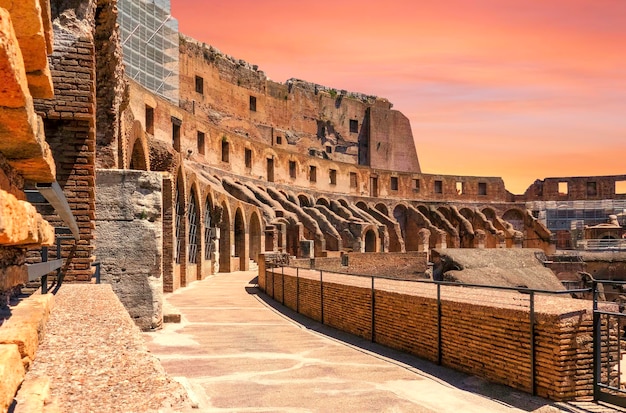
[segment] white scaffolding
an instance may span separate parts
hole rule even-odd
[[[178,21],[171,16],[170,0],[120,0],[118,4],[124,59],[127,76],[136,81],[149,90],[177,104],[179,97],[179,44]]]

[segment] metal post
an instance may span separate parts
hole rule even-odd
[[[41,276],[41,293],[43,294],[47,294],[48,290],[48,277],[46,273],[45,275]],[[44,246],[43,248],[42,246],[41,256],[42,262],[47,262],[48,260],[48,247]]]
[[[438,282],[437,285],[437,342],[438,340],[437,347],[437,364],[440,365],[442,364],[442,323],[441,294],[441,286]]]
[[[534,397],[536,394],[535,373],[536,375],[535,366],[535,314],[534,310],[535,302],[535,294],[533,290],[530,293],[530,360],[531,388],[531,392]]]
[[[320,301],[321,307],[320,305],[321,311],[321,323],[324,324],[324,309],[323,282],[323,274],[321,269],[320,272]]]
[[[371,279],[371,342],[374,343],[375,341],[375,277],[372,276]]]
[[[593,360],[594,382],[593,386],[594,400],[599,400],[600,393],[599,384],[598,386],[601,376],[601,344],[600,337],[601,333],[600,320],[600,315],[598,312],[598,284],[594,280],[592,285],[593,291],[593,337],[594,355]]]

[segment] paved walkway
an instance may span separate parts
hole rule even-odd
[[[162,331],[144,334],[148,347],[160,360],[165,370],[188,387],[192,399],[202,412],[510,412],[590,412],[611,411],[589,403],[579,409],[572,405],[552,406],[542,399],[532,397],[504,386],[490,384],[480,379],[464,375],[336,331],[300,316],[268,299],[254,287],[254,272],[239,272],[214,276],[166,296],[167,302],[182,314],[182,324],[168,324]]]

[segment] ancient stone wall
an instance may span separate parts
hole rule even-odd
[[[428,254],[424,252],[390,253],[363,253],[356,252],[343,254],[346,257],[317,257],[313,259],[295,259],[290,261],[290,265],[298,268],[322,270],[340,273],[382,276],[394,278],[422,278],[428,268]]]
[[[65,1],[58,0],[51,3],[54,32],[54,52],[51,57],[51,70],[53,78],[55,97],[50,100],[37,100],[35,104],[36,110],[43,118],[46,135],[54,158],[57,171],[57,181],[63,190],[77,221],[80,233],[80,240],[75,243],[63,243],[63,257],[66,261],[66,281],[89,281],[93,272],[91,266],[93,251],[92,245],[95,214],[95,165],[96,151],[95,130],[96,68],[94,42],[95,2]],[[59,226],[64,225],[51,209],[41,210],[53,224]]]
[[[524,195],[516,196],[516,200],[533,201],[563,201],[574,200],[578,201],[585,200],[626,199],[626,175],[614,175],[612,176],[567,177],[557,178],[547,178],[543,180],[537,180],[525,191]],[[618,186],[620,182],[623,186],[620,192]]]
[[[472,374],[528,392],[534,391],[531,376],[530,334],[531,329],[528,303],[519,304],[529,297],[520,297],[517,293],[485,291],[470,294],[458,287],[442,287],[440,325],[435,286],[428,284],[408,284],[395,281],[376,280],[374,298],[369,280],[323,273],[323,290],[319,278],[319,272],[300,270],[296,278],[296,269],[265,270],[263,266],[259,273],[259,284],[266,294],[301,314],[330,326],[399,350],[436,362],[440,359],[442,365]],[[591,302],[548,296],[537,296],[535,303],[535,373],[534,387],[538,395],[559,401],[592,397],[593,359]]]
[[[111,284],[113,289],[137,325],[144,331],[160,327],[162,322],[163,264],[163,254],[162,183],[161,174],[153,172],[121,170],[106,170],[98,169],[96,176],[96,205],[98,212],[96,222],[96,247],[95,252],[101,264],[102,282]]]
[[[278,84],[268,79],[257,67],[223,54],[211,47],[184,37],[181,41],[180,77],[181,106],[192,112],[207,117],[214,125],[254,141],[284,148],[289,151],[301,154],[313,153],[322,158],[381,169],[420,173],[420,168],[408,119],[398,112],[391,110],[391,104],[384,99],[341,91],[293,79],[284,84]],[[389,145],[392,140],[398,145]]]

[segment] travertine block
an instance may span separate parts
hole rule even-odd
[[[26,368],[34,359],[36,351],[44,335],[45,325],[54,302],[51,294],[33,296],[25,300],[13,309],[13,315],[0,328],[0,344],[15,344],[18,348],[21,360]]]
[[[36,210],[34,206],[27,202],[19,200],[14,196],[0,189],[0,245],[52,245],[54,238],[54,229]]]
[[[34,77],[40,78],[45,77],[50,75],[49,66],[47,57],[48,53],[48,42],[46,36],[46,31],[43,21],[40,0],[23,0],[19,1],[7,0],[0,0],[0,7],[7,9],[11,16],[12,22],[19,45],[22,52],[24,69]],[[44,87],[49,84],[43,79],[38,80],[39,87],[30,91],[34,97],[43,98],[52,98],[54,93],[51,81],[48,88]]]
[[[23,380],[25,375],[25,370],[22,364],[20,355],[16,344],[0,344],[0,411],[7,411],[12,402],[16,392],[19,386]]]
[[[26,75],[23,64],[23,57],[16,37],[13,28],[10,14],[6,9],[0,8],[0,106],[5,107],[18,108],[22,107],[31,102],[28,98],[30,97]]]

